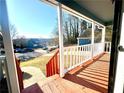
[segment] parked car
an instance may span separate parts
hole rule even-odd
[[[19,57],[18,57],[20,61],[26,61],[30,59],[30,57],[26,56],[21,56]]]
[[[35,50],[31,48],[25,48],[24,47],[23,52],[33,52]]]
[[[55,49],[54,48],[50,48],[47,50],[51,51]]]
[[[59,46],[57,45],[55,46],[53,46],[48,49],[50,51],[57,49]]]
[[[35,50],[31,48],[26,48],[20,49],[22,48],[17,48],[13,51],[16,53],[20,53],[33,52]]]
[[[46,50],[49,48],[47,47],[46,46],[41,49]]]
[[[14,49],[14,52],[17,53],[21,53],[22,51],[22,49],[21,48],[18,48]]]

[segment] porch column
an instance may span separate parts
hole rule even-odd
[[[96,22],[92,21],[92,33],[91,37],[92,35],[91,44],[92,45],[91,52],[92,52],[91,57],[93,57],[94,47],[94,33],[95,27],[95,23]]]
[[[105,31],[106,27],[104,26],[102,30],[102,38],[101,42],[103,42],[104,44],[105,40]]]
[[[62,24],[62,8],[61,3],[58,3],[58,23],[59,37],[59,46],[60,60],[60,77],[64,77],[64,55],[63,42],[63,37]]]
[[[8,76],[9,86],[10,84],[9,88],[10,88],[9,92],[12,93],[20,93],[19,85],[18,80],[18,78],[16,70],[15,57],[14,58],[13,46],[10,34],[9,27],[8,16],[7,11],[6,0],[0,0],[0,13],[1,11],[0,15],[1,13],[0,19],[1,17],[0,22],[0,23],[2,31],[4,46],[6,58],[7,64],[6,62],[7,66],[7,72],[9,72],[5,74],[8,74],[9,78]]]
[[[103,46],[103,52],[104,52],[105,40],[105,33],[106,27],[104,26],[102,30],[102,37],[101,42]]]

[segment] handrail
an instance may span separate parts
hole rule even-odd
[[[15,56],[16,67],[17,71],[18,79],[20,89],[20,93],[24,88],[23,79],[23,75],[22,71],[20,67],[20,60],[18,60]]]
[[[20,92],[24,89],[23,80],[23,75],[22,71],[20,67],[20,60],[16,58],[16,55],[15,58],[15,62],[17,74],[18,81]],[[9,78],[8,73],[7,75],[8,71],[7,66],[6,56],[4,55],[3,54],[0,58],[2,59],[0,61],[2,62],[2,66],[4,67],[2,67],[6,74],[7,85],[9,86],[10,85],[8,80]],[[10,90],[10,89],[11,88],[7,89]]]
[[[50,59],[46,65],[46,75],[47,77],[57,74],[59,74],[59,57],[58,53],[59,55],[59,50],[56,51],[56,52]]]

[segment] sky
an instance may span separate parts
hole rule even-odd
[[[21,36],[25,36],[27,38],[50,38],[52,35],[52,33],[57,24],[57,11],[56,7],[52,6],[42,2],[39,0],[7,0],[7,6],[9,19],[9,23],[12,25],[16,25],[15,26],[19,35]]]

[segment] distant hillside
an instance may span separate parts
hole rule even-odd
[[[37,48],[45,46],[47,46],[47,45],[51,40],[52,39],[40,38],[17,38],[19,39],[14,39],[13,42],[14,47],[18,48],[16,47],[23,48],[28,47],[33,48]]]
[[[25,40],[31,40],[33,42],[38,43],[47,42],[48,42],[52,39],[42,38],[28,38]]]

